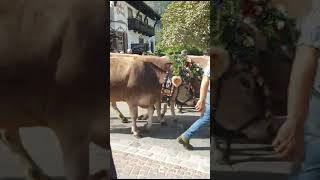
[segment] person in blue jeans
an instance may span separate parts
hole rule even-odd
[[[177,138],[177,141],[185,147],[187,149],[192,151],[193,147],[190,143],[189,141],[195,134],[197,132],[205,125],[210,125],[210,61],[208,61],[208,63],[204,71],[200,89],[200,97],[195,107],[197,111],[202,112],[204,111],[203,115],[195,122],[191,125],[191,127],[181,135]]]

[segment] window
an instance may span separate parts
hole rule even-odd
[[[145,18],[144,23],[148,25],[148,18]]]
[[[142,15],[140,13],[137,17],[137,20],[138,18],[141,22],[142,20]]]
[[[143,44],[144,43],[144,39],[143,38],[139,38],[139,44]]]
[[[128,7],[128,17],[131,17],[129,18],[133,17],[133,13],[132,9]]]

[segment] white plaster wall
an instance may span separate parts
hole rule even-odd
[[[114,18],[110,20],[116,21],[120,21],[125,22],[125,24],[119,23],[110,22],[110,26],[114,29],[119,29],[119,30],[127,32],[128,40],[128,48],[131,48],[131,43],[139,43],[139,37],[143,38],[144,39],[144,43],[148,42],[149,44],[149,51],[151,47],[150,43],[153,42],[154,44],[154,51],[155,49],[155,36],[150,37],[142,35],[143,34],[135,32],[132,30],[128,30],[128,25],[127,27],[128,21],[128,7],[132,8],[134,18],[138,11],[134,8],[128,4],[124,1],[117,1],[117,6],[122,6],[123,8],[124,15],[120,13],[117,12],[117,7],[113,7],[114,3],[113,1],[110,1],[110,15],[111,13],[114,14],[109,16]],[[155,22],[155,21],[147,17],[148,21],[148,24],[153,27]],[[142,15],[142,20],[144,20],[145,16],[142,12],[138,13]]]

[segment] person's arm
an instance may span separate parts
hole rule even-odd
[[[200,99],[198,100],[205,102],[206,97],[207,93],[210,80],[208,76],[203,76],[201,83],[200,92]]]
[[[202,112],[204,109],[205,105],[205,101],[208,89],[209,84],[210,82],[210,78],[207,76],[203,76],[201,83],[200,92],[200,97],[196,105],[196,107],[195,105],[197,111]]]
[[[302,155],[301,152],[293,152],[303,147],[303,132],[304,122],[306,118],[310,93],[311,88],[312,88],[317,67],[318,50],[312,47],[308,46],[297,46],[296,56],[292,67],[290,81],[288,89],[288,119],[282,126],[279,130],[277,136],[272,144],[275,146],[275,150],[280,153],[281,156],[289,158],[293,155]]]
[[[288,120],[299,125],[303,125],[306,115],[308,107],[310,92],[314,83],[314,78],[316,73],[318,53],[316,49],[311,47],[303,46],[297,47],[296,57],[293,64],[288,92]]]

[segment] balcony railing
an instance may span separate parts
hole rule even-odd
[[[143,34],[144,35],[148,36],[150,37],[155,35],[155,31],[154,28],[144,23],[138,19],[134,18],[130,17],[132,18],[128,18],[128,28],[129,30],[133,30]]]

